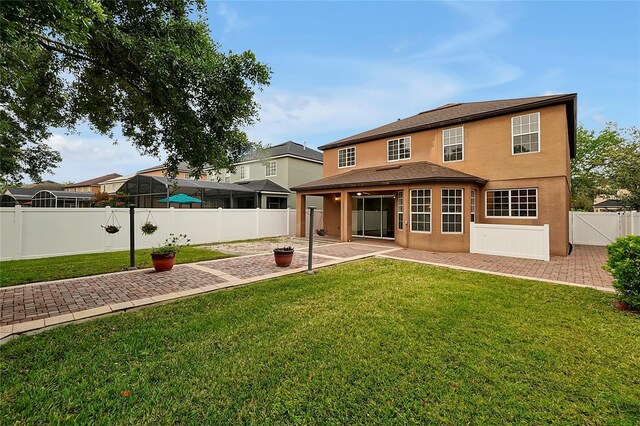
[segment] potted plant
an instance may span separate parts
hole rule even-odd
[[[107,233],[112,234],[119,232],[120,228],[120,227],[113,225],[101,225],[105,230]]]
[[[291,263],[293,256],[294,252],[294,248],[290,246],[284,246],[286,247],[277,248],[273,250],[276,264],[279,267],[288,267]]]
[[[162,245],[152,248],[151,255],[153,265],[156,271],[158,272],[171,270],[174,266],[176,253],[180,251],[182,247],[186,246],[190,241],[183,233],[176,236],[173,234],[169,234],[169,236]]]

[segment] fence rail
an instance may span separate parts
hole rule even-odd
[[[129,208],[76,208],[72,209],[50,208],[24,208],[17,206],[13,208],[0,208],[0,260],[47,257],[62,255],[127,250],[129,246]],[[147,209],[137,208],[135,218],[135,239],[137,248],[148,248],[162,243],[171,234],[186,234],[191,240],[191,244],[209,243],[290,235],[295,232],[295,210],[245,209]],[[148,218],[157,224],[158,230],[152,235],[143,235],[140,227]],[[101,226],[113,222],[122,228],[117,234],[108,234]]]
[[[472,222],[470,228],[470,253],[476,253],[543,260],[549,261],[550,257],[549,244],[549,225],[536,226],[487,224],[477,224]]]

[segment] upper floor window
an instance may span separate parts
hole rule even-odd
[[[248,165],[242,165],[244,166],[240,166],[239,170],[240,174],[240,179],[242,180],[251,178],[250,177],[250,169]]]
[[[266,177],[272,177],[277,175],[277,163],[274,159],[273,161],[268,161],[266,165]]]
[[[387,141],[388,157],[388,161],[394,161],[406,159],[411,159],[411,137],[405,137]]]
[[[489,190],[486,193],[486,217],[526,217],[533,218],[537,217],[538,199],[537,188],[527,188],[525,189]]]
[[[224,183],[230,183],[231,181],[231,173],[227,171],[224,176]]]
[[[410,218],[411,224],[410,228],[412,232],[423,232],[427,233],[431,232],[431,189],[415,189],[411,191],[411,214]]]
[[[456,127],[458,128],[447,129],[443,130],[443,162],[463,161],[464,142],[464,134],[463,127]]]
[[[354,167],[356,162],[356,147],[349,147],[347,148],[339,149],[338,154],[338,167],[341,168],[350,167]]]
[[[442,189],[441,197],[442,215],[442,233],[463,233],[463,189]]]
[[[525,115],[512,118],[512,154],[518,154],[539,152],[540,148],[539,133],[539,112]]]

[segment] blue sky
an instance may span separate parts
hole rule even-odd
[[[610,120],[624,127],[640,124],[640,2],[610,2],[468,2],[209,2],[207,16],[213,39],[220,43],[223,51],[251,50],[273,69],[272,83],[256,96],[261,105],[260,122],[246,130],[251,140],[273,145],[288,140],[303,142],[314,147],[450,102],[463,102],[577,92],[579,121],[589,128],[597,130]],[[79,134],[67,135],[56,129],[50,143],[62,152],[63,161],[54,174],[44,177],[58,181],[78,181],[113,172],[128,174],[157,163],[157,159],[142,156],[123,139],[118,146],[82,127]]]

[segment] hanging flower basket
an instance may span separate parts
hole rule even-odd
[[[120,228],[119,226],[111,225],[105,225],[107,226],[101,225],[105,230],[106,232],[110,234],[114,234],[119,232]]]
[[[317,229],[316,232],[318,236],[322,237],[326,235],[326,230],[321,228],[319,229]]]
[[[151,235],[155,233],[158,228],[158,226],[152,223],[147,221],[141,226],[141,230],[144,235]]]

